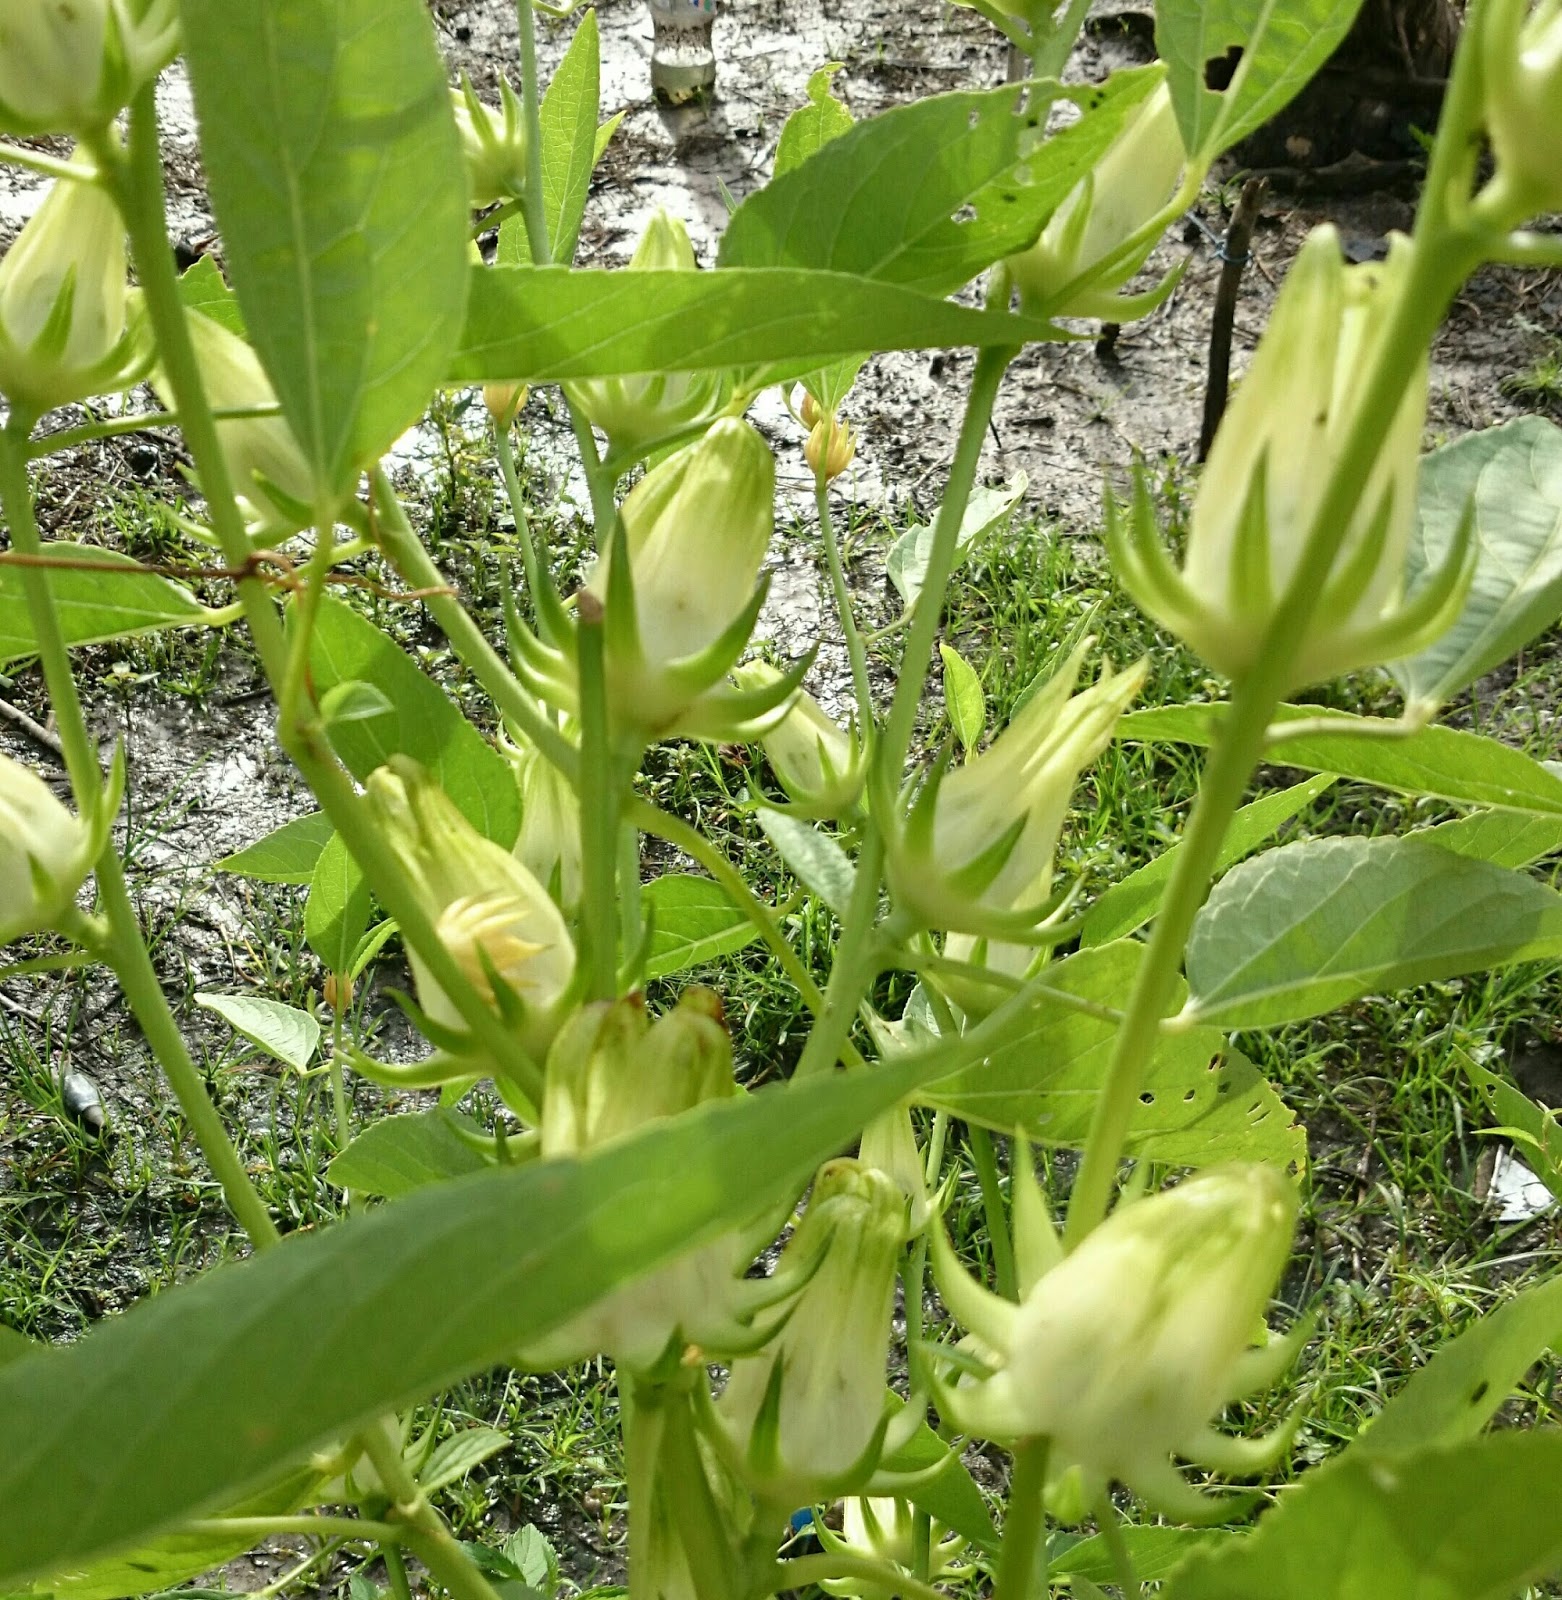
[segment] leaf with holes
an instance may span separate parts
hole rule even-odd
[[[842,63],[830,63],[812,73],[806,86],[807,104],[790,114],[779,138],[773,165],[772,179],[783,176],[815,154],[827,144],[846,133],[854,126],[854,120],[846,107],[831,94],[831,80],[842,68]]]

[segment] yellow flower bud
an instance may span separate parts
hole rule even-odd
[[[490,382],[483,385],[483,396],[486,407],[496,427],[502,430],[509,428],[529,397],[529,386],[523,383]]]
[[[1163,82],[1142,102],[1091,173],[1081,180],[1054,214],[1035,245],[1007,262],[1027,310],[1046,317],[1086,317],[1118,322],[1146,314],[1158,301],[1161,292],[1126,299],[1117,292],[1141,269],[1156,240],[1150,240],[1101,280],[1076,290],[1070,287],[1114,253],[1166,206],[1178,188],[1186,158],[1168,88]]]
[[[1497,164],[1497,183],[1504,191],[1514,223],[1562,207],[1562,0],[1543,0],[1531,10],[1527,0],[1493,0],[1480,19],[1485,115]]]
[[[91,866],[92,842],[87,827],[59,801],[36,771],[0,754],[0,944],[47,928],[70,906]]]
[[[126,333],[127,294],[125,232],[117,209],[107,192],[95,182],[60,178],[0,261],[0,390],[13,405],[42,410],[129,385],[136,378],[131,340]]]
[[[822,471],[827,481],[832,481],[847,469],[856,456],[856,435],[848,425],[833,418],[822,418],[812,427],[804,446],[805,459],[815,475]]]

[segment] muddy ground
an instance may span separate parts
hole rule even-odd
[[[69,1337],[169,1274],[193,1270],[231,1246],[224,1214],[195,1152],[179,1140],[164,1092],[117,994],[96,979],[67,974],[0,984],[0,1027],[12,1069],[0,1076],[0,1237],[11,1267],[0,1285],[0,1318],[46,1337]],[[929,0],[725,0],[716,30],[720,96],[711,108],[664,112],[649,95],[650,19],[641,0],[601,0],[604,113],[628,112],[594,182],[581,245],[581,263],[622,263],[657,205],[682,217],[708,263],[725,216],[724,190],[740,199],[765,179],[785,116],[802,102],[808,75],[828,60],[844,64],[834,87],[859,119],[918,95],[1003,81],[1003,49],[979,17]],[[81,655],[83,685],[105,752],[119,739],[129,755],[131,873],[171,995],[289,983],[308,958],[269,936],[289,895],[209,871],[211,862],[313,806],[273,746],[268,706],[243,648],[221,644],[192,668],[188,654],[94,649]],[[1181,286],[1152,318],[1127,328],[1107,355],[1089,341],[1031,349],[1007,378],[981,466],[984,482],[1028,476],[1027,509],[1093,549],[1103,474],[1121,474],[1136,453],[1189,459],[1198,430],[1223,197],[1211,187],[1198,211],[1160,247],[1150,266],[1158,274],[1187,259]],[[844,411],[861,435],[857,462],[836,497],[882,510],[888,525],[935,511],[972,367],[968,352],[881,355],[869,363]],[[1435,348],[1428,444],[1499,421],[1522,408],[1501,387],[1562,323],[1562,278],[1488,270],[1461,294]],[[1238,371],[1261,331],[1277,283],[1309,227],[1333,220],[1363,259],[1412,219],[1412,188],[1305,200],[1277,189],[1258,231],[1235,326]],[[92,449],[48,466],[40,507],[49,528],[116,537],[97,517],[106,484],[127,492],[176,485],[177,441],[163,432]],[[234,1072],[228,1037],[195,1015],[193,1035],[253,1158],[310,1169],[309,1137],[286,1126],[294,1100],[265,1069]],[[442,45],[483,90],[514,66],[512,0],[433,0]],[[800,652],[828,629],[825,592],[809,541],[781,541],[766,631],[784,650]],[[168,127],[170,234],[188,240],[210,234],[186,85],[172,72],[161,94]],[[1146,57],[1144,17],[1099,4],[1069,72],[1084,80]],[[50,1078],[72,1063],[94,1073],[118,1135],[96,1148],[62,1122]],[[796,427],[770,396],[756,414],[777,449],[784,493],[801,518],[811,493]],[[531,401],[533,468],[575,494],[544,396]],[[0,245],[32,213],[39,191],[31,175],[0,167]],[[0,697],[42,723],[48,715],[37,671],[24,665],[0,681]],[[866,539],[854,575],[869,609],[888,610],[882,542]],[[0,715],[0,749],[61,774],[49,751],[14,718]],[[838,698],[846,667],[838,639],[825,636],[813,687],[827,703]],[[399,453],[411,481],[430,482],[441,444],[425,432]],[[389,1055],[413,1048],[401,1022],[388,1019],[375,1048]],[[562,55],[569,30],[544,24],[542,49],[549,67]],[[43,1282],[24,1302],[17,1287],[23,1267]],[[360,1086],[362,1113],[384,1107],[380,1091]],[[267,1573],[231,1573],[243,1588],[267,1582]]]

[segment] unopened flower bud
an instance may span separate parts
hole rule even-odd
[[[824,418],[824,413],[819,403],[812,393],[805,389],[799,404],[798,415],[804,427],[811,433]]]
[[[1396,237],[1385,262],[1346,266],[1334,227],[1324,226],[1311,234],[1281,288],[1267,329],[1215,439],[1195,500],[1182,572],[1173,569],[1159,542],[1146,489],[1139,485],[1131,517],[1109,516],[1109,544],[1121,578],[1140,605],[1178,634],[1218,671],[1239,679],[1254,669],[1295,576],[1320,508],[1352,443],[1356,403],[1410,272],[1412,243]],[[1448,625],[1461,606],[1470,546],[1467,534],[1441,572],[1408,603],[1401,603],[1406,554],[1415,519],[1419,451],[1427,398],[1427,357],[1420,353],[1369,473],[1287,677],[1288,688],[1328,679],[1357,667],[1409,655]]]
[[[468,78],[462,74],[461,88],[451,90],[452,104],[469,181],[471,205],[479,209],[524,195],[527,177],[526,125],[521,105],[507,81],[500,79],[501,107],[496,111],[479,100]]]
[[[920,1563],[916,1525],[916,1509],[911,1502],[899,1498],[848,1496],[843,1503],[841,1531],[837,1534],[826,1526],[814,1525],[822,1544],[829,1553],[890,1565],[914,1576]],[[953,1568],[967,1541],[934,1521],[929,1532],[926,1578],[934,1583],[946,1575],[953,1577],[963,1575]],[[858,1576],[821,1582],[820,1588],[842,1600],[893,1600],[901,1591],[890,1583],[880,1583]]]
[[[836,818],[853,810],[862,792],[866,769],[865,753],[854,735],[829,717],[811,695],[800,690],[783,717],[764,732],[760,741],[778,779],[799,813],[813,818]],[[767,663],[758,661],[741,664],[731,676],[742,689],[755,690],[779,686],[784,676]]]
[[[642,455],[656,441],[718,417],[727,408],[731,394],[731,380],[727,373],[690,371],[631,374],[565,383],[565,394],[608,439],[615,454]],[[628,265],[628,271],[696,271],[696,261],[685,225],[660,208],[650,221]]]
[[[582,881],[582,855],[579,799],[568,778],[524,737],[512,730],[504,742],[520,792],[522,820],[513,853],[564,909],[574,908],[579,900]]]
[[[326,972],[322,988],[324,1000],[335,1014],[341,1015],[350,1009],[354,995],[354,984],[351,975],[347,973]]]
[[[816,475],[822,471],[827,481],[832,481],[847,469],[856,456],[856,437],[849,425],[832,418],[822,418],[812,427],[804,446],[805,460]]]
[[[171,60],[177,49],[177,0],[0,0],[0,130],[23,133],[88,133],[101,129],[119,113],[142,85]]]
[[[1485,116],[1497,165],[1497,183],[1502,188],[1512,223],[1562,208],[1562,0],[1543,0],[1531,10],[1528,0],[1493,0],[1480,19]]]
[[[87,827],[59,801],[36,771],[0,754],[0,944],[48,928],[71,904],[91,866],[92,842]]]
[[[1008,265],[1027,311],[1047,317],[1085,317],[1120,322],[1147,314],[1170,287],[1172,280],[1146,295],[1126,298],[1117,292],[1140,270],[1156,241],[1148,240],[1098,280],[1075,289],[1071,287],[1115,253],[1168,204],[1180,182],[1186,157],[1168,89],[1163,82],[1143,101],[1095,167],[1063,201],[1032,248],[1009,259]]]
[[[956,1301],[998,1369],[984,1379],[963,1379],[938,1395],[939,1411],[963,1431],[998,1439],[1048,1438],[1058,1474],[1079,1468],[1086,1506],[1112,1481],[1122,1482],[1168,1516],[1196,1518],[1210,1506],[1179,1477],[1170,1459],[1173,1453],[1220,1471],[1257,1471],[1290,1436],[1284,1429],[1267,1441],[1243,1441],[1216,1433],[1209,1423],[1227,1403],[1272,1381],[1295,1354],[1287,1341],[1252,1349],[1254,1337],[1289,1255],[1297,1207],[1293,1184],[1270,1166],[1251,1164],[1210,1169],[1152,1197],[1124,1204],[1035,1285],[1019,1307],[966,1281],[946,1292]]]
[[[907,1232],[907,1202],[889,1175],[844,1158],[820,1168],[807,1210],[778,1262],[777,1274],[804,1263],[812,1270],[777,1334],[757,1354],[735,1359],[718,1410],[742,1450],[748,1476],[764,1496],[801,1504],[867,1479],[874,1469],[885,1428],[885,1379],[895,1276]]]
[[[365,792],[380,826],[447,950],[478,995],[504,1012],[518,1001],[524,1041],[540,1054],[557,1026],[554,1012],[574,976],[574,945],[560,912],[531,873],[503,847],[479,834],[427,773],[409,758],[398,756],[369,776]],[[408,953],[420,1005],[431,1021],[446,1029],[465,1031],[464,1019],[413,950]]]
[[[0,261],[0,390],[12,404],[41,411],[75,400],[129,386],[137,376],[126,320],[127,297],[125,231],[117,209],[109,194],[95,181],[56,179],[43,202]]]
[[[507,430],[529,397],[529,386],[523,383],[513,383],[494,381],[483,385],[483,396],[485,405],[496,427],[502,430]]]
[[[315,476],[286,417],[275,415],[219,417],[216,424],[218,440],[248,532],[261,544],[278,544],[314,522]],[[215,412],[263,411],[278,407],[277,397],[257,355],[248,343],[211,318],[191,311],[187,323],[207,401]],[[177,405],[166,375],[159,367],[152,375],[153,387],[164,404],[172,408]]]

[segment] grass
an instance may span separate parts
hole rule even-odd
[[[1455,1048],[1504,1046],[1524,1031],[1550,1037],[1558,998],[1555,971],[1533,968],[1436,985],[1239,1041],[1309,1129],[1311,1159],[1297,1256],[1283,1294],[1289,1309],[1320,1311],[1319,1330],[1290,1379],[1238,1415],[1256,1430],[1307,1399],[1292,1468],[1321,1459],[1350,1436],[1430,1351],[1505,1294],[1558,1268],[1556,1223],[1497,1227],[1471,1194],[1488,1114],[1454,1065]],[[41,1338],[74,1337],[99,1317],[243,1248],[121,1007],[100,979],[76,971],[44,979],[28,996],[29,1016],[0,1010],[0,1321]],[[224,879],[215,919],[204,874],[169,865],[156,848],[194,802],[178,772],[147,770],[124,855],[163,978],[264,1199],[287,1231],[338,1217],[341,1199],[324,1174],[337,1147],[327,1080],[262,1067],[190,999],[200,987],[240,988],[313,1008],[321,974],[300,938],[300,892]],[[583,1588],[619,1577],[624,1496],[612,1375],[595,1364],[560,1377],[497,1371],[470,1379],[421,1416],[444,1432],[478,1424],[503,1429],[512,1447],[440,1494],[459,1535],[495,1547],[531,1523],[563,1549],[569,1582]],[[1092,543],[1055,528],[1019,521],[975,550],[951,588],[946,634],[980,673],[992,730],[1002,727],[1024,689],[1088,632],[1115,663],[1150,656],[1145,702],[1214,698],[1219,689],[1196,660],[1158,636],[1115,588]],[[836,927],[830,913],[804,899],[757,829],[751,793],[779,793],[758,752],[670,744],[651,753],[639,792],[699,827],[738,863],[820,979]],[[1091,896],[1173,843],[1196,789],[1198,757],[1186,748],[1113,744],[1082,781],[1059,863]],[[427,508],[429,544],[494,637],[512,537],[472,440],[471,417],[454,404],[435,416],[440,461]],[[240,641],[171,633],[83,654],[84,678],[140,703],[153,694],[212,713],[220,686],[254,678]],[[667,1004],[683,981],[708,981],[723,993],[745,1082],[786,1074],[808,1028],[800,1002],[755,947],[708,969],[653,987],[652,1004]],[[1553,704],[1553,646],[1543,641],[1454,712],[1454,720],[1548,754],[1535,700]],[[1339,784],[1284,834],[1397,831],[1446,814],[1361,786]],[[487,727],[493,718],[419,609],[345,590]],[[99,1142],[63,1115],[56,1082],[64,1059],[114,1063],[116,1129]],[[147,558],[184,561],[197,553],[144,495],[107,502],[100,535]],[[388,955],[360,986],[346,1023],[354,1042],[386,1053],[411,1045],[382,988],[407,981]],[[878,628],[886,622],[877,574],[895,528],[863,516],[849,527],[853,569]],[[539,503],[538,515],[561,585],[576,582],[585,564],[586,534],[568,508]],[[955,1187],[950,1227],[974,1266],[991,1271],[982,1196],[968,1163]],[[1554,1359],[1535,1367],[1504,1415],[1513,1422],[1557,1421]],[[1354,711],[1392,710],[1388,688],[1365,677],[1327,696]],[[357,1084],[353,1126],[414,1102]],[[1060,1201],[1073,1172],[1067,1152],[1044,1157],[1043,1181]],[[897,664],[898,639],[882,638],[873,651],[875,681],[887,683]],[[1169,464],[1159,486],[1174,519],[1186,495]],[[877,998],[892,1011],[911,987],[903,975],[885,981]],[[925,717],[930,740],[948,732],[935,691]],[[650,849],[651,870],[688,869],[666,850]],[[544,501],[544,475],[522,462],[530,493]],[[1289,781],[1271,769],[1259,786]]]

